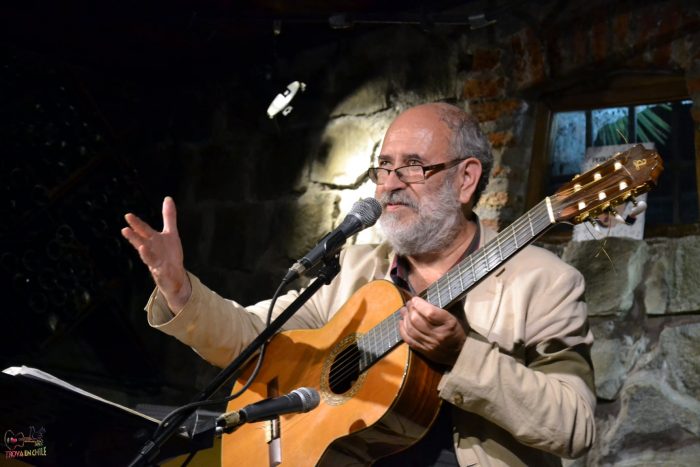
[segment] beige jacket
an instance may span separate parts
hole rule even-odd
[[[560,465],[560,457],[578,457],[590,447],[594,438],[594,415],[595,402],[593,374],[588,355],[593,339],[588,327],[586,307],[582,301],[584,282],[579,272],[545,250],[530,245],[505,263],[467,295],[464,311],[471,330],[454,368],[444,374],[438,389],[441,398],[453,404],[454,438],[459,465],[504,466],[531,465]],[[213,365],[224,367],[262,330],[269,303],[265,301],[249,307],[224,299],[203,285],[194,275],[190,275],[193,293],[184,309],[175,318],[155,290],[147,305],[149,324],[185,343]],[[386,243],[378,246],[359,245],[346,248],[341,255],[342,270],[330,285],[324,287],[286,324],[285,329],[322,327],[359,287],[373,279],[387,279],[393,255]],[[274,313],[280,313],[299,294],[292,292],[279,298]],[[481,246],[496,235],[482,226]]]

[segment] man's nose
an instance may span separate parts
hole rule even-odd
[[[387,176],[382,186],[384,190],[388,191],[392,191],[397,189],[404,188],[408,185],[400,179],[397,172],[393,169]]]

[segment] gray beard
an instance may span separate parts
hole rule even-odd
[[[452,184],[448,182],[441,186],[435,194],[424,197],[422,203],[418,204],[402,191],[387,193],[381,196],[379,200],[385,206],[388,202],[404,204],[418,212],[417,218],[411,222],[400,221],[397,216],[392,213],[384,212],[380,218],[379,224],[386,238],[396,252],[402,256],[413,256],[436,253],[448,247],[462,228],[464,219],[461,205],[452,190]]]

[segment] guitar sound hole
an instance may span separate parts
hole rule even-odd
[[[359,351],[356,344],[354,343],[341,351],[336,357],[331,366],[329,376],[329,386],[331,391],[336,394],[342,394],[351,389],[353,384],[357,381],[360,373],[359,364]]]

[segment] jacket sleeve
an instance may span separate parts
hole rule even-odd
[[[146,306],[148,321],[151,326],[176,338],[193,349],[207,361],[217,366],[224,367],[229,363],[263,330],[270,303],[266,300],[250,306],[244,306],[232,300],[225,299],[208,288],[194,275],[188,272],[192,286],[192,295],[182,311],[174,316],[156,288]],[[340,253],[341,271],[329,285],[325,285],[288,320],[281,330],[302,329],[314,329],[322,327],[359,287],[371,280],[382,277],[386,273],[388,260],[388,245],[355,245],[345,249]],[[286,309],[299,295],[300,291],[290,291],[278,298],[272,315],[273,319]]]
[[[503,340],[495,342],[471,330],[455,365],[443,378],[439,387],[441,397],[463,410],[471,412],[505,429],[523,444],[567,458],[580,457],[593,443],[595,432],[594,415],[595,401],[593,375],[589,353],[593,338],[588,326],[586,307],[583,301],[584,283],[582,276],[573,268],[567,266],[553,270],[533,269],[517,277],[518,285],[511,288],[511,293],[518,297],[503,298],[505,306],[522,308],[509,312],[523,323],[518,332],[517,325],[511,336],[498,336],[504,340],[516,335],[516,341],[509,345]],[[510,285],[505,284],[505,295]]]
[[[190,347],[208,362],[223,368],[234,359],[264,328],[270,300],[263,301],[249,307],[245,307],[234,301],[223,298],[208,288],[194,275],[188,272],[192,287],[192,295],[181,312],[175,315],[170,311],[163,297],[158,293],[158,289],[154,290],[146,306],[148,322],[153,327],[176,338]],[[319,299],[312,299],[285,324],[284,329],[316,328],[322,326],[325,320],[319,307]],[[298,295],[298,291],[291,291],[279,297],[276,303],[273,318],[284,310]]]

